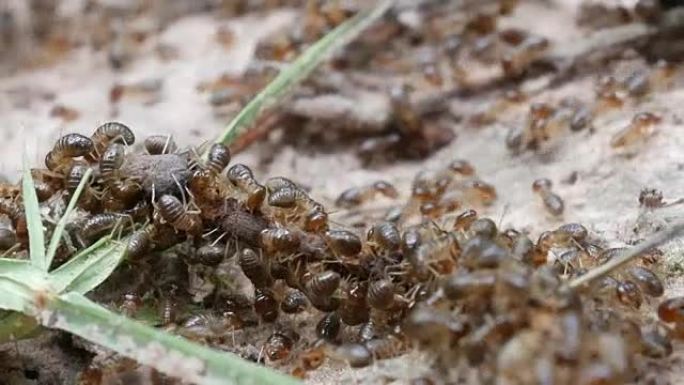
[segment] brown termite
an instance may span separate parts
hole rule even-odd
[[[298,250],[300,243],[299,235],[295,232],[285,228],[277,227],[273,228],[268,228],[263,230],[260,234],[260,242],[265,251],[270,254],[277,253],[291,254]]]
[[[576,132],[585,129],[591,128],[592,121],[594,117],[592,112],[586,105],[580,105],[576,106],[570,118],[569,126],[570,130]]]
[[[404,254],[409,254],[416,251],[420,246],[423,242],[423,236],[419,228],[411,227],[405,231],[402,235],[401,242],[401,249]]]
[[[2,225],[4,226],[0,226],[0,250],[5,250],[9,249],[14,246],[17,242],[17,236],[15,232],[7,225]]]
[[[220,143],[213,143],[209,149],[207,159],[205,166],[209,171],[215,174],[219,174],[229,165],[231,158],[229,148]]]
[[[382,337],[386,334],[386,327],[382,324],[375,320],[371,319],[369,321],[361,325],[358,332],[358,339],[363,342],[367,342],[373,340],[378,339]]]
[[[154,155],[175,153],[177,149],[177,145],[171,136],[163,135],[154,135],[146,138],[144,142],[145,148],[149,155]]]
[[[311,297],[322,300],[332,295],[336,291],[340,284],[341,278],[338,272],[331,271],[325,271],[315,275],[306,283],[306,288],[307,294]]]
[[[520,234],[513,238],[511,249],[511,255],[513,258],[526,264],[532,264],[535,253],[535,245],[526,234]],[[546,259],[547,255],[544,255],[544,259]]]
[[[352,232],[345,230],[327,230],[324,235],[326,242],[330,248],[335,254],[346,257],[352,257],[358,255],[362,249],[362,243],[360,238]]]
[[[662,358],[670,356],[673,351],[672,343],[663,328],[651,327],[641,333],[641,354],[651,358]]]
[[[624,81],[624,86],[626,90],[631,96],[640,97],[645,95],[651,90],[650,83],[650,75],[649,71],[645,69],[641,69],[634,72],[627,77]]]
[[[662,118],[650,112],[640,112],[635,115],[629,125],[628,125],[614,135],[611,139],[610,144],[612,148],[624,148],[633,146],[643,142],[651,136],[653,135],[656,125],[661,122]]]
[[[373,339],[365,342],[364,345],[371,353],[375,360],[387,359],[399,356],[407,352],[409,345],[406,338],[402,336],[400,337],[396,337],[392,335],[381,338]]]
[[[204,265],[209,266],[216,266],[220,264],[224,259],[226,255],[226,248],[224,244],[206,244],[196,249],[196,258],[198,262]]]
[[[112,195],[110,191],[106,191],[102,197],[98,203],[98,201],[94,202],[101,204],[103,211],[108,212],[120,212],[126,209],[126,204]],[[82,207],[83,206],[87,208],[88,206],[82,203]]]
[[[345,361],[353,368],[360,368],[368,366],[373,362],[373,355],[366,346],[360,343],[345,343],[334,349],[331,355],[335,358]]]
[[[127,293],[123,295],[123,300],[120,306],[120,308],[123,314],[129,317],[134,317],[138,311],[142,308],[143,304],[142,298],[138,295],[134,293]]]
[[[109,184],[118,178],[117,172],[123,163],[125,154],[125,148],[123,144],[114,142],[110,144],[102,154],[99,162],[100,174],[103,179]]]
[[[420,213],[423,217],[428,218],[435,219],[440,217],[446,213],[454,210],[446,210],[445,208],[441,207],[439,203],[431,202],[422,202],[419,208]],[[454,209],[460,207],[460,201],[457,205]],[[454,207],[453,205],[450,206]]]
[[[453,225],[453,230],[458,231],[464,232],[469,230],[473,222],[477,219],[478,215],[475,210],[470,209],[462,212],[457,216]]]
[[[642,292],[637,284],[630,280],[625,280],[619,282],[616,288],[617,299],[623,304],[627,306],[632,308],[637,309],[642,305],[643,299]]]
[[[449,343],[452,334],[464,334],[465,327],[448,313],[440,310],[431,308],[423,304],[420,304],[412,309],[404,321],[403,326],[406,336],[418,342],[424,346],[442,347]]]
[[[270,206],[286,209],[292,209],[303,216],[302,226],[305,231],[317,232],[326,231],[328,222],[328,216],[323,206],[314,200],[301,188],[287,178],[279,177],[267,179],[266,186],[269,194],[267,201]]]
[[[202,221],[198,214],[188,212],[179,199],[172,195],[167,194],[160,197],[157,203],[158,211],[163,219],[177,229],[193,235],[198,235],[202,230]]]
[[[672,64],[662,59],[657,61],[652,70],[650,80],[653,88],[660,88],[669,86],[676,69]]]
[[[507,90],[500,99],[499,98],[490,104],[484,111],[476,113],[470,117],[470,122],[476,126],[482,126],[496,122],[499,116],[506,111],[525,102],[528,97],[525,93],[517,89]]]
[[[108,147],[111,142],[118,142],[130,146],[135,143],[135,136],[130,128],[124,124],[119,122],[108,122],[98,126],[91,137],[94,148],[100,154],[104,149]]]
[[[110,194],[116,199],[124,203],[125,206],[129,207],[139,201],[144,191],[142,185],[135,181],[130,179],[117,179],[112,182],[109,187]]]
[[[49,170],[57,172],[65,172],[71,165],[73,161],[73,158],[84,156],[90,153],[94,147],[93,141],[91,139],[79,134],[72,133],[61,137],[55,144],[52,150],[47,155],[45,159],[45,164]]]
[[[632,281],[636,283],[643,293],[651,297],[661,297],[664,293],[664,287],[662,282],[654,272],[646,268],[639,266],[632,266],[626,271]]]
[[[422,282],[427,281],[432,275],[429,264],[429,260],[422,247],[423,243],[423,237],[418,229],[412,228],[406,231],[402,236],[402,244],[401,248],[404,255],[408,261],[417,279]]]
[[[387,182],[383,181],[377,181],[370,185],[366,186],[350,188],[350,189],[344,191],[336,200],[336,206],[346,208],[351,208],[365,203],[373,199],[379,194],[391,199],[395,199],[399,196],[396,188]]]
[[[618,80],[612,75],[603,75],[598,77],[594,86],[594,90],[597,96],[606,93],[612,92],[616,92],[621,90],[622,86]]]
[[[554,216],[562,216],[564,209],[564,202],[560,197],[551,190],[552,186],[552,182],[548,179],[542,178],[534,181],[532,188],[533,192],[539,195],[547,211]]]
[[[474,179],[463,182],[462,187],[466,201],[486,206],[492,205],[497,198],[496,188],[492,185],[483,181]]]
[[[328,215],[325,210],[323,205],[314,201],[309,198],[308,208],[304,218],[304,222],[303,226],[305,231],[314,232],[319,233],[327,230],[328,226]]]
[[[425,268],[427,263],[431,270],[436,270],[442,274],[447,274],[451,272],[455,266],[456,260],[461,254],[461,247],[455,233],[443,233],[428,242],[422,243],[413,256],[409,255],[409,261],[414,267],[423,265],[420,269]]]
[[[515,125],[517,126],[510,126],[506,135],[505,142],[506,147],[512,154],[517,155],[528,146],[530,145],[528,136],[524,127]]]
[[[419,132],[422,128],[423,124],[418,113],[411,100],[411,86],[404,84],[391,87],[389,91],[389,95],[392,108],[392,113],[394,116],[394,120],[399,127],[400,131],[406,134]]]
[[[624,87],[630,95],[637,97],[641,97],[656,89],[668,86],[674,71],[672,66],[665,61],[660,60],[650,69],[641,69],[634,72],[627,77],[624,82]]]
[[[306,309],[308,305],[307,299],[304,293],[296,289],[292,289],[286,294],[281,303],[280,307],[283,312],[287,314],[295,314],[300,313]]]
[[[433,201],[442,196],[452,181],[453,177],[453,173],[446,173],[429,170],[425,170],[418,173],[414,178],[412,185],[412,195],[413,197],[422,201]]]
[[[461,263],[465,266],[473,268],[492,268],[496,267],[503,261],[509,257],[509,252],[501,246],[494,240],[480,236],[476,236],[471,238],[463,245],[462,250],[458,249],[454,250],[455,244],[446,250],[452,250],[451,255],[455,252],[460,252]]]
[[[588,231],[586,227],[581,224],[577,223],[568,223],[558,227],[554,232],[558,236],[564,236],[570,238],[576,242],[581,243],[586,239],[588,235]]]
[[[107,231],[111,231],[117,227],[123,225],[128,221],[130,221],[130,217],[117,213],[100,213],[92,216],[86,221],[81,229],[82,238],[91,240]]]
[[[382,252],[382,251],[392,253],[398,251],[401,245],[401,235],[396,225],[390,222],[382,222],[368,229],[367,238],[368,242]]]
[[[33,179],[34,187],[39,202],[43,202],[50,198],[61,186],[57,186],[53,183],[50,182],[46,174],[49,172],[47,171],[35,169],[31,169],[31,174]]]
[[[76,189],[90,167],[84,163],[75,162],[70,168],[65,177],[65,189],[72,195]]]
[[[339,307],[340,303],[339,299],[333,295],[337,290],[340,285],[341,278],[338,272],[330,271],[325,271],[312,277],[304,284],[305,293],[314,307],[322,311],[332,311]]]
[[[202,312],[193,314],[182,323],[180,332],[183,336],[195,338],[196,337],[210,337],[222,332],[227,329],[230,330],[239,326],[239,322],[234,314],[230,312],[218,316],[212,312],[202,311]]]
[[[266,196],[266,188],[257,182],[251,170],[246,166],[242,164],[236,164],[228,170],[227,175],[231,183],[243,190],[247,195],[246,206],[251,210],[255,210],[260,207]]]
[[[332,312],[324,315],[321,319],[316,326],[316,333],[319,338],[329,341],[335,341],[341,329],[341,320],[339,314],[336,312]]]
[[[524,72],[531,63],[539,59],[545,54],[549,47],[549,42],[546,38],[537,36],[529,36],[522,41],[519,46],[515,47],[512,53],[505,55],[501,62],[504,73],[508,76],[513,77],[518,76]]]
[[[267,180],[265,186],[270,194],[281,189],[286,188],[294,188],[298,189],[299,188],[297,184],[291,180],[287,178],[283,177],[272,177]]]
[[[382,159],[380,154],[387,154],[396,150],[402,139],[400,135],[396,133],[390,133],[390,134],[383,136],[367,138],[360,144],[357,151],[358,155],[363,161],[366,164]]]
[[[175,300],[167,297],[162,299],[162,300],[159,306],[159,316],[161,325],[166,326],[170,325],[176,322],[178,314],[178,305]]]
[[[267,358],[271,361],[279,361],[284,359],[289,356],[293,349],[294,343],[293,339],[289,336],[283,333],[279,332],[275,332],[268,338],[264,347],[264,352]]]
[[[638,200],[640,206],[649,209],[654,209],[662,207],[665,205],[662,192],[660,190],[654,189],[645,188],[640,191]]]
[[[470,162],[462,159],[457,159],[452,161],[447,165],[446,169],[450,172],[460,176],[475,176],[475,169]]]
[[[497,279],[497,275],[495,271],[489,270],[476,270],[471,272],[458,272],[449,276],[443,284],[444,292],[448,299],[456,300],[470,296],[476,298],[484,298],[493,293]]]
[[[609,110],[619,109],[623,107],[625,100],[621,93],[615,92],[606,92],[601,94],[596,98],[598,98],[597,102],[594,108],[594,113],[599,114]]]
[[[148,225],[135,231],[130,235],[124,257],[130,260],[135,260],[139,259],[152,249],[153,241],[153,236],[155,229],[153,225]]]
[[[122,179],[119,173],[119,169],[123,163],[125,154],[125,147],[121,143],[113,142],[105,149],[100,158],[99,169],[100,167],[100,175],[108,186],[111,196],[127,205],[132,205],[139,199],[143,192],[143,189],[141,185],[131,180]]]
[[[268,265],[261,255],[257,254],[253,249],[245,248],[240,253],[238,259],[238,263],[243,272],[256,288],[261,288],[269,286],[272,284],[272,278],[269,272]]]
[[[20,239],[24,239],[28,236],[28,232],[26,218],[23,207],[9,199],[0,199],[0,213],[7,215],[9,217],[16,232],[16,234]]]
[[[278,315],[278,302],[275,298],[271,290],[267,288],[255,288],[254,303],[254,310],[260,317],[264,322],[273,322],[277,319]]]
[[[671,297],[661,302],[658,307],[657,310],[658,317],[664,322],[673,323],[684,324],[684,297]]]
[[[374,308],[384,310],[391,308],[394,304],[395,297],[394,286],[390,280],[386,279],[382,279],[371,283],[368,289],[367,300],[369,305]]]
[[[359,325],[368,322],[370,317],[370,310],[366,299],[368,290],[368,286],[367,282],[361,281],[353,281],[344,290],[345,295],[338,310],[341,319],[344,324],[352,326]]]
[[[498,230],[496,225],[492,219],[486,218],[479,218],[472,222],[469,229],[473,236],[478,236],[489,239],[493,239],[498,235]]]

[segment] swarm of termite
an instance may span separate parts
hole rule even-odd
[[[285,129],[284,140],[299,147],[318,151],[333,145],[347,144],[353,147],[364,164],[372,164],[399,159],[423,159],[451,142],[459,134],[450,128],[461,118],[449,113],[448,98],[457,94],[466,94],[496,81],[517,81],[545,61],[551,45],[548,39],[519,28],[500,27],[500,19],[511,15],[519,1],[509,0],[489,0],[480,2],[411,2],[395,7],[375,23],[370,30],[336,56],[322,75],[314,74],[291,102],[257,124],[257,129],[241,138],[233,147],[239,149],[244,147],[244,142],[265,141],[273,130]],[[300,13],[299,23],[285,33],[278,32],[260,42],[256,51],[257,61],[239,82],[225,75],[201,85],[200,89],[210,92],[209,101],[216,111],[244,103],[245,97],[255,92],[252,86],[266,63],[287,61],[303,51],[310,42],[354,15],[361,3],[308,1]],[[478,120],[491,121],[500,108],[494,106]],[[378,74],[384,79],[378,82]]]
[[[198,148],[180,149],[171,137],[153,136],[144,140],[145,153],[130,151],[137,138],[124,123],[108,122],[97,128],[93,135],[68,134],[59,139],[45,159],[47,169],[32,169],[40,202],[50,213],[58,216],[88,168],[94,170],[78,200],[78,208],[55,263],[61,263],[105,234],[114,234],[127,244],[124,263],[118,268],[126,277],[117,295],[107,299],[123,313],[134,318],[144,306],[158,310],[157,323],[184,336],[211,344],[225,343],[227,334],[255,328],[269,331],[267,339],[248,341],[264,350],[255,358],[304,376],[328,359],[344,361],[356,368],[418,348],[434,356],[434,382],[451,381],[474,369],[482,380],[515,384],[546,383],[616,384],[641,378],[644,360],[667,357],[672,351],[672,340],[683,338],[680,299],[667,300],[658,309],[662,324],[642,314],[664,292],[655,257],[648,255],[580,288],[570,288],[568,282],[617,257],[623,249],[607,248],[580,223],[568,223],[541,234],[536,242],[514,229],[502,229],[470,208],[489,205],[497,198],[495,187],[479,179],[471,163],[456,159],[441,169],[423,171],[415,177],[410,197],[397,219],[367,224],[363,233],[328,220],[328,209],[293,181],[279,176],[260,182],[246,164],[231,164],[230,150],[218,143],[206,146],[205,157]],[[5,216],[0,247],[24,253],[28,238],[19,187],[5,183],[0,211]],[[336,204],[350,209],[380,194],[395,200],[399,192],[388,182],[380,181],[343,192]],[[562,215],[563,203],[552,191],[549,180],[539,179],[532,186],[551,215]]]
[[[571,97],[561,99],[558,103],[540,102],[531,103],[523,124],[514,126],[510,129],[505,141],[507,148],[515,154],[526,150],[545,151],[553,149],[555,144],[560,143],[570,135],[584,132],[593,133],[595,120],[610,117],[612,112],[630,107],[635,107],[652,96],[656,91],[668,88],[678,79],[676,66],[661,60],[649,66],[641,66],[618,76],[612,74],[599,77],[596,81],[593,100],[584,101]],[[637,111],[631,121],[616,131],[609,143],[609,147],[620,153],[632,154],[655,133],[663,119],[659,114],[647,111]],[[519,99],[507,94],[504,98],[493,104],[490,109],[471,117],[476,124],[491,123],[495,120],[496,114],[507,108],[520,104]]]

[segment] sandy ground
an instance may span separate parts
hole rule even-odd
[[[482,178],[496,186],[499,197],[494,205],[481,211],[508,227],[528,230],[534,235],[563,222],[580,222],[616,247],[641,239],[652,231],[652,224],[664,223],[681,216],[681,207],[675,206],[642,219],[638,232],[633,231],[639,219],[638,196],[642,187],[658,188],[670,201],[684,196],[684,130],[679,108],[684,102],[684,89],[676,86],[653,95],[637,106],[629,105],[617,112],[594,121],[595,132],[584,131],[561,138],[544,154],[526,153],[514,156],[505,148],[504,141],[509,125],[522,124],[529,104],[524,104],[506,113],[502,122],[483,128],[473,128],[464,123],[452,126],[457,135],[453,143],[422,162],[401,162],[368,169],[349,151],[326,153],[296,150],[287,146],[278,149],[270,166],[254,168],[259,179],[281,174],[311,187],[314,198],[330,203],[346,188],[384,179],[396,185],[404,199],[409,196],[412,176],[421,169],[441,166],[458,157],[469,160]],[[179,58],[168,62],[160,61],[153,53],[154,41],[126,70],[117,73],[108,68],[104,53],[93,54],[86,48],[75,51],[68,59],[51,68],[22,72],[0,79],[0,153],[4,154],[0,172],[14,179],[21,166],[22,153],[26,153],[33,164],[43,163],[41,157],[61,134],[69,132],[91,133],[98,124],[110,119],[109,88],[116,82],[130,82],[146,79],[160,79],[163,83],[161,98],[156,104],[146,105],[135,99],[124,99],[120,104],[117,119],[131,126],[139,137],[155,133],[172,134],[180,144],[199,144],[216,136],[227,121],[213,116],[207,97],[197,92],[196,85],[225,73],[237,74],[246,70],[258,39],[286,27],[295,21],[293,12],[283,11],[263,17],[249,17],[228,21],[218,20],[208,15],[189,16],[174,22],[158,37],[159,41],[178,49]],[[522,5],[510,23],[525,25],[548,37],[557,45],[574,41],[583,35],[566,23],[573,13],[572,2],[567,1],[552,7],[536,4]],[[657,112],[664,118],[654,136],[645,142],[632,157],[619,154],[608,145],[612,135],[626,125],[637,111]],[[373,378],[386,368],[396,374],[407,370],[406,358],[379,363],[379,367],[355,372],[334,365],[318,372],[309,380],[313,383],[337,383],[341,377],[349,382]],[[530,189],[532,180],[548,176],[554,183],[554,190],[565,200],[566,210],[562,220],[550,218]],[[556,101],[569,94],[590,101],[596,76],[591,75],[536,95],[532,101]],[[81,114],[77,120],[67,123],[49,116],[51,110],[57,103],[74,108]],[[487,96],[453,101],[451,108],[456,113],[478,107],[487,102]],[[257,145],[238,155],[236,161],[255,166],[265,146]],[[235,44],[228,50],[214,39],[218,27],[229,28],[235,35]],[[681,258],[684,241],[674,241],[666,247],[668,258],[675,263]],[[678,278],[670,278],[668,293],[684,293],[684,282]],[[405,378],[415,377],[421,357],[410,357],[412,370]],[[574,171],[578,177],[574,184],[564,182]],[[392,204],[385,200],[378,205]]]

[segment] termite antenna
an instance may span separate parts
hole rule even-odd
[[[176,177],[175,174],[171,174],[172,178],[173,178],[174,182],[177,186],[181,195],[183,206],[187,208],[187,202],[185,194],[187,192],[186,190],[181,184]]]
[[[577,288],[597,278],[601,277],[626,263],[635,257],[640,255],[649,250],[671,240],[679,235],[684,229],[684,220],[680,220],[666,229],[655,234],[649,239],[635,246],[624,251],[617,256],[606,263],[571,281],[569,285],[572,288]]]
[[[172,135],[167,135],[165,143],[163,148],[162,151],[163,154],[166,154],[167,150],[170,148],[170,144],[172,140]]]

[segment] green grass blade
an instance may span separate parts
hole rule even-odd
[[[96,242],[87,248],[79,252],[68,261],[51,272],[50,271],[49,278],[53,288],[56,292],[61,293],[96,260],[100,258],[101,253],[109,251],[113,246],[108,243],[112,241],[110,236],[106,236],[101,238]]]
[[[237,384],[286,385],[300,384],[295,379],[267,368],[246,361],[233,354],[216,351],[116,314],[102,307],[79,294],[67,293],[48,300],[46,311],[40,312],[40,320],[43,325],[62,329],[136,360],[142,364],[149,365],[166,374],[199,385]]]
[[[39,205],[31,172],[28,165],[28,160],[24,157],[22,185],[22,194],[29,236],[30,257],[32,263],[43,271],[47,271],[48,267],[45,251],[45,246],[44,235]]]
[[[48,287],[45,277],[45,273],[28,261],[2,258],[0,260],[0,309],[19,311],[25,311],[31,307],[34,300],[34,294],[39,291],[46,291]]]
[[[19,277],[16,277],[9,274],[0,274],[0,308],[6,310],[11,310],[25,312],[30,309],[35,298],[35,291]]]
[[[40,326],[34,317],[28,316],[22,313],[11,311],[5,311],[0,317],[0,343],[4,343],[21,339],[33,337],[39,329]]]
[[[22,275],[32,275],[37,274],[42,275],[42,272],[33,265],[30,261],[10,258],[0,258],[0,274],[10,274],[19,276]]]
[[[46,277],[45,273],[30,262],[25,260],[21,260],[5,258],[0,258],[0,276],[10,278],[36,289],[44,289],[48,288],[45,277]]]
[[[43,288],[47,286],[45,280],[45,273],[26,260],[0,258],[0,308],[21,311],[26,309],[33,299],[29,287]],[[2,312],[0,316],[0,343],[28,337],[39,327],[34,318],[15,312]]]
[[[61,266],[50,274],[50,280],[54,289],[58,292],[66,291],[84,294],[95,288],[107,279],[123,259],[127,244],[128,238],[124,238],[118,241],[114,241],[109,237],[104,237],[94,244],[74,257],[68,262]]]
[[[252,99],[229,124],[216,141],[228,145],[243,131],[254,123],[263,111],[279,102],[295,86],[305,78],[335,50],[347,44],[354,39],[386,11],[392,6],[393,0],[383,0],[371,10],[361,12],[334,29],[312,45],[293,62],[279,73],[277,77]]]
[[[72,196],[64,213],[60,219],[53,233],[48,246],[46,257],[46,262],[47,270],[50,266],[54,257],[60,242],[67,222],[86,184],[89,180],[92,173],[92,169],[88,168]]]

